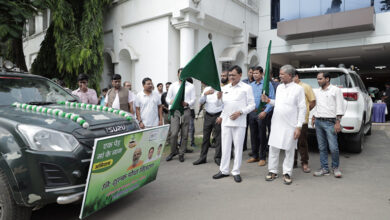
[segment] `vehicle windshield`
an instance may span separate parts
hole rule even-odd
[[[330,72],[331,78],[330,83],[341,88],[351,88],[351,86],[347,79],[348,79],[346,74],[342,72]],[[317,80],[317,76],[318,72],[301,72],[299,76],[300,80],[305,83],[310,85],[313,88],[319,88],[319,86]]]
[[[55,103],[59,101],[75,101],[75,98],[72,96],[62,88],[54,83],[44,78],[21,77],[0,76],[0,105],[10,105],[15,102],[36,104],[40,103],[45,104]]]

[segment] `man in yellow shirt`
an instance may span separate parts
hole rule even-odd
[[[300,72],[296,72],[294,79],[294,82],[304,88],[306,107],[306,111],[305,122],[302,126],[301,134],[298,140],[298,149],[301,159],[302,170],[306,173],[308,173],[311,171],[308,165],[309,156],[308,151],[307,135],[308,127],[308,120],[310,112],[310,110],[312,110],[316,104],[316,98],[311,86],[307,84],[302,82],[299,77]],[[294,163],[294,167],[298,166],[297,165],[298,154],[295,151]]]

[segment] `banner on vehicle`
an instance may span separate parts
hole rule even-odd
[[[154,181],[156,178],[169,128],[169,125],[168,125],[112,136],[98,139],[95,140],[91,162],[80,215],[80,220],[103,208],[117,200],[125,196],[148,183]]]

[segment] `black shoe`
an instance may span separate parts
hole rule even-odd
[[[218,173],[214,175],[213,174],[213,179],[219,179],[230,176],[226,174],[224,174],[221,172]]]
[[[239,174],[237,175],[233,175],[234,181],[238,183],[240,183],[242,180],[241,176]]]
[[[179,160],[180,162],[184,162],[185,161],[184,156],[185,155],[179,155]]]
[[[284,184],[289,185],[292,183],[292,180],[289,174],[284,174],[283,177]]]
[[[194,164],[192,165],[198,165],[206,163],[206,159],[200,158],[196,161],[192,163]]]
[[[216,158],[215,161],[215,163],[219,166],[220,166],[221,160],[220,158]]]
[[[193,150],[191,149],[187,149],[186,148],[185,153],[193,153]]]
[[[169,155],[166,159],[166,161],[170,161],[174,158],[173,157],[177,155],[177,153],[173,153],[169,154]]]
[[[249,152],[248,154],[251,158],[253,156],[253,152]]]

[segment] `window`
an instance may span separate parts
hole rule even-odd
[[[360,78],[357,74],[351,73],[350,75],[354,83],[355,88],[356,87],[360,87],[358,88],[364,93],[368,93],[366,89],[364,84]]]
[[[257,37],[249,37],[248,47],[249,51],[251,49],[256,49],[257,47]]]
[[[232,65],[233,64],[229,61],[225,61],[227,62],[222,62],[222,71],[227,71]]]
[[[281,21],[285,21],[316,16],[353,10],[374,6],[375,8],[375,12],[378,13],[390,11],[390,0],[271,0],[271,29],[277,28],[277,22]]]
[[[46,30],[48,27],[48,12],[49,14],[48,10],[44,10],[43,13],[42,17],[43,21],[43,25],[41,26],[43,26],[43,30]]]
[[[354,10],[362,8],[370,7],[371,5],[371,0],[346,0],[345,3],[345,11]]]
[[[277,27],[277,22],[281,21],[280,20],[280,0],[272,0],[271,3],[271,29],[276,29]]]
[[[349,85],[348,86],[346,74],[342,72],[330,72],[331,78],[331,84],[337,86],[341,88],[350,88],[353,86]],[[301,81],[305,83],[310,85],[313,89],[315,88],[319,88],[319,86],[317,80],[317,76],[318,72],[301,72],[299,76]]]
[[[28,20],[28,31],[29,35],[28,33],[29,36],[34,34],[35,32],[35,17],[34,17]]]
[[[343,0],[321,0],[321,13],[322,15],[334,13],[343,12],[344,10],[344,4],[345,4]]]
[[[301,0],[300,3],[300,18],[303,18],[317,16],[321,15],[321,1],[317,0]]]
[[[280,21],[285,21],[297,19],[299,18],[299,0],[280,0]]]

